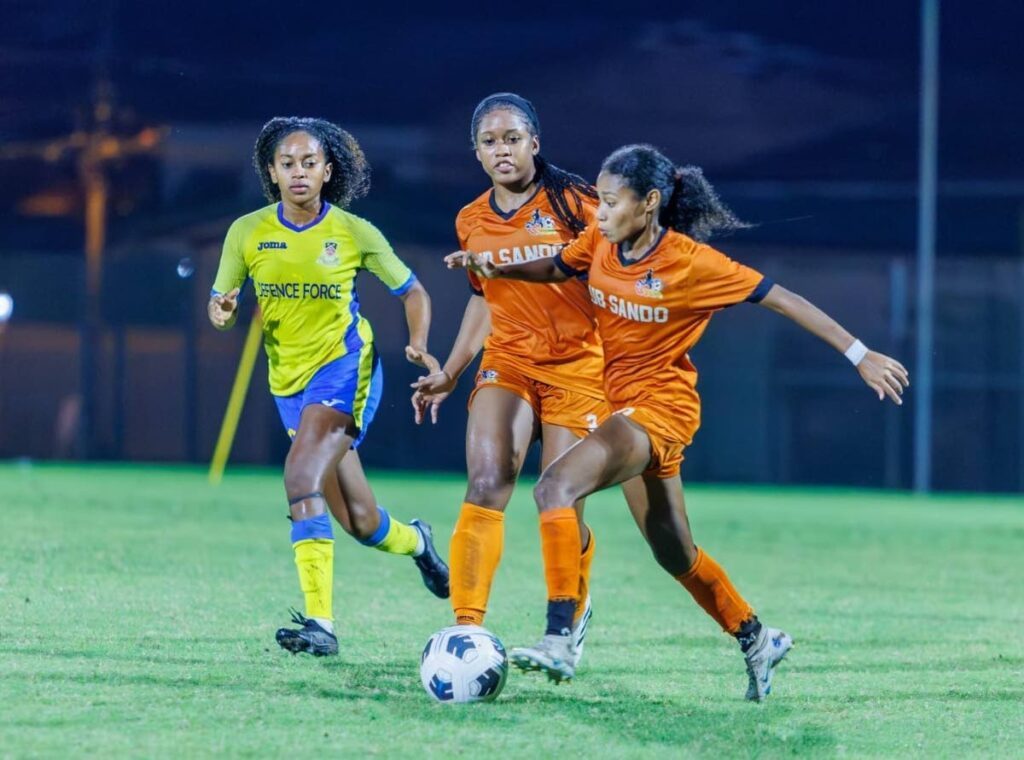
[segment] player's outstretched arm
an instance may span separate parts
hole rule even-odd
[[[497,266],[487,257],[467,251],[458,251],[446,256],[445,262],[449,269],[468,269],[487,279],[501,278],[543,283],[565,281],[569,276],[555,264],[554,258],[541,258],[519,264]]]
[[[405,293],[400,296],[404,306],[409,335],[409,340],[405,350],[405,354],[408,361],[426,369],[431,373],[439,371],[440,367],[439,361],[427,351],[427,342],[431,319],[431,302],[428,293],[420,282],[416,281]]]
[[[826,313],[802,297],[778,285],[773,286],[759,304],[789,318],[842,353],[854,364],[865,383],[883,400],[887,396],[898,405],[902,405],[902,394],[909,385],[909,374],[900,362],[881,353],[869,350]]]
[[[237,319],[238,311],[237,307],[240,289],[236,288],[226,293],[212,295],[208,303],[208,317],[212,325],[219,330],[226,330],[232,327]]]
[[[415,390],[411,398],[416,425],[423,421],[428,406],[432,423],[436,424],[440,405],[450,394],[460,377],[479,352],[491,330],[491,314],[485,298],[473,294],[466,305],[460,329],[444,367],[437,372],[420,377],[410,386]]]

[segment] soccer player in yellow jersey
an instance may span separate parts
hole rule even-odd
[[[428,589],[441,599],[449,596],[448,568],[433,547],[430,525],[417,520],[402,524],[376,503],[356,450],[365,436],[381,398],[383,378],[370,324],[360,315],[355,282],[358,271],[369,270],[403,301],[409,332],[406,359],[435,373],[440,365],[426,350],[431,305],[427,292],[374,225],[344,210],[352,201],[368,192],[370,168],[355,138],[337,126],[320,118],[274,118],[263,127],[256,144],[253,161],[265,194],[272,204],[235,220],[228,232],[208,307],[208,318],[217,329],[229,329],[236,322],[239,291],[247,278],[251,278],[263,318],[264,345],[269,361],[269,383],[283,424],[293,442],[285,462],[284,480],[292,524],[291,536],[301,588],[305,598],[305,615],[292,613],[298,627],[277,630],[277,642],[288,651],[330,656],[339,652],[332,619],[333,533],[328,508],[346,531],[364,544],[391,553],[413,556]]]

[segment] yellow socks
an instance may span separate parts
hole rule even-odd
[[[360,542],[366,545],[388,553],[402,555],[417,555],[423,550],[421,534],[414,528],[390,517],[389,513],[382,507],[378,506],[380,517],[380,523],[378,529],[368,538]]]
[[[332,628],[333,561],[334,551],[333,529],[328,515],[324,514],[307,520],[293,521],[291,535],[300,584],[305,600],[305,617],[316,619],[319,622],[326,621],[328,628]]]

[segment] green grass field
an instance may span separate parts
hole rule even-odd
[[[1019,756],[1024,745],[1024,504],[1019,499],[959,496],[924,499],[878,492],[693,487],[687,492],[695,537],[722,563],[765,620],[791,631],[797,646],[777,674],[773,696],[760,707],[743,701],[746,679],[738,649],[652,561],[615,490],[591,498],[588,512],[599,541],[592,579],[596,614],[576,682],[559,687],[513,671],[500,699],[491,705],[441,706],[429,700],[418,681],[418,654],[430,633],[451,623],[448,604],[427,595],[410,560],[368,550],[340,534],[336,554],[335,606],[342,655],[325,660],[287,655],[272,640],[290,605],[301,606],[278,472],[260,470],[229,475],[220,489],[210,488],[199,470],[150,467],[79,468],[13,464],[0,467],[0,756],[346,756],[641,757],[722,756]],[[542,630],[544,594],[535,514],[528,486],[520,489],[509,509],[506,546],[487,624],[509,646],[532,641]],[[460,479],[374,474],[377,497],[399,517],[431,520],[444,553],[463,490]]]

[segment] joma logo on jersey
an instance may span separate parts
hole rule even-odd
[[[337,242],[328,240],[324,242],[322,251],[320,255],[317,259],[317,263],[326,266],[336,266],[340,263],[337,250],[338,246]]]
[[[525,225],[525,228],[528,233],[535,236],[546,235],[556,235],[557,231],[554,219],[551,217],[542,215],[539,209],[534,211],[533,215]]]
[[[259,241],[257,248],[257,252],[269,249],[287,249],[287,243],[280,241]]]
[[[648,269],[644,278],[635,282],[635,290],[638,295],[645,297],[659,299],[663,297],[663,281],[654,277],[653,269]]]

